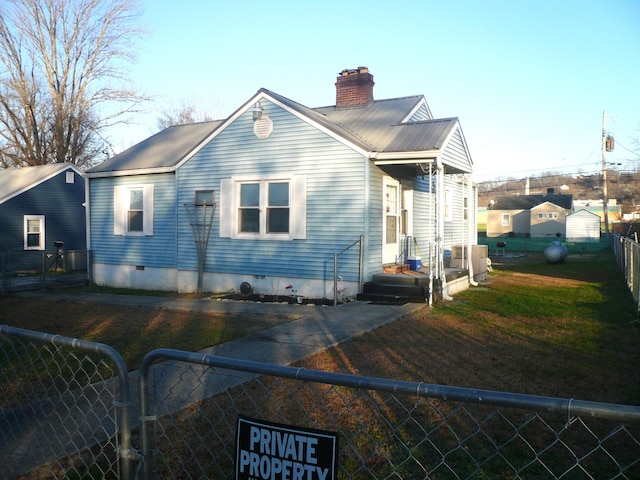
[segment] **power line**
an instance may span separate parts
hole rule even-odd
[[[639,157],[640,157],[640,154],[636,153],[637,152],[632,151],[623,145],[618,141],[616,139],[616,145],[620,147],[621,147],[628,152],[633,154]]]

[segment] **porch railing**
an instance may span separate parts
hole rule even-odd
[[[358,285],[358,293],[362,293],[363,281],[363,269],[364,247],[364,235],[360,235],[359,239],[355,241],[340,252],[334,253],[334,276],[333,299],[333,306],[337,306],[338,296],[338,285],[339,281],[338,270],[338,262],[339,256],[343,254],[355,246],[359,244],[359,262]]]

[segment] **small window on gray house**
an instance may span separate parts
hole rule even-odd
[[[75,176],[73,171],[67,171],[66,174],[66,183],[69,184],[73,184],[74,182]]]
[[[197,206],[202,206],[206,205],[210,206],[214,205],[214,190],[196,190],[194,204]]]
[[[42,215],[24,215],[24,250],[44,250],[45,246],[45,217]]]

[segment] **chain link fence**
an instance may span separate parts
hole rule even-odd
[[[56,288],[77,285],[83,285],[88,283],[88,267],[90,260],[90,252],[86,250],[72,250],[66,251],[58,249],[56,250],[0,252],[0,293],[6,293],[51,288]]]
[[[480,478],[575,479],[640,478],[640,407],[470,389],[309,370],[165,349],[153,351],[144,358],[139,372],[128,374],[119,354],[105,345],[0,326],[0,478],[141,478],[145,479],[236,478],[239,418],[248,418],[338,435],[337,479],[476,479]],[[282,464],[274,461],[276,443],[264,462],[256,463],[253,478],[286,478]],[[324,478],[301,469],[287,478]],[[139,379],[139,396],[135,383],[129,384],[129,377]],[[129,417],[141,420],[138,427]]]
[[[629,289],[636,303],[638,311],[640,311],[640,244],[629,238],[617,235],[614,235],[612,244],[613,250],[617,265],[623,274]]]
[[[640,408],[574,400],[485,391],[323,372],[168,350],[157,350],[147,356],[140,370],[142,409],[142,457],[146,459],[143,478],[233,478],[237,467],[236,432],[238,417],[247,417],[290,425],[339,433],[338,479],[452,479],[507,478],[549,479],[560,478],[640,478]],[[274,478],[261,462],[258,478]]]
[[[0,325],[0,478],[113,478],[126,479],[130,478],[132,452],[130,448],[129,401],[130,390],[127,371],[121,356],[112,348],[102,344],[24,330]]]

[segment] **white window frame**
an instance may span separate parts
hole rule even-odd
[[[444,196],[445,205],[444,206],[444,221],[449,222],[453,221],[453,194],[452,190],[445,189]]]
[[[24,250],[45,250],[45,215],[24,215]],[[39,221],[39,244],[35,246],[28,246],[28,225],[30,221]]]
[[[463,220],[467,221],[469,216],[469,204],[468,197],[465,195],[463,198]]]
[[[221,180],[220,197],[220,237],[238,239],[283,240],[306,239],[306,176],[299,175],[291,176],[243,177],[235,177]],[[266,228],[266,214],[268,195],[268,183],[289,182],[289,231],[285,233],[267,233]],[[260,225],[259,232],[240,232],[239,224],[240,192],[241,185],[248,183],[260,183]]]
[[[510,223],[511,217],[512,216],[508,213],[502,213],[501,218],[501,222],[502,226],[510,226],[511,222]]]
[[[154,210],[154,184],[145,184],[143,185],[120,185],[114,187],[114,235],[135,236],[153,236]],[[130,194],[132,190],[142,190],[143,196],[143,227],[142,231],[130,231],[128,217],[130,202]]]

